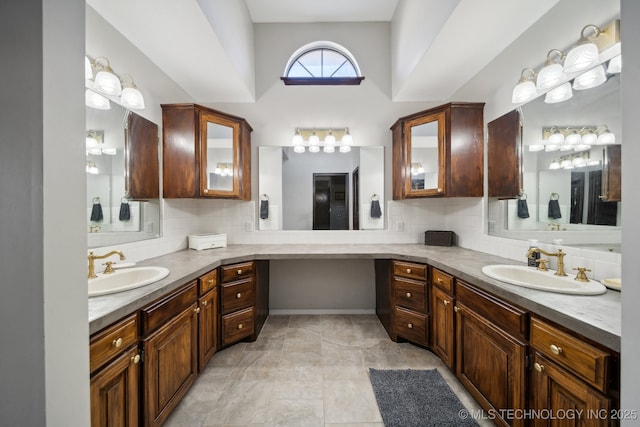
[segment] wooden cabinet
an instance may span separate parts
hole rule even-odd
[[[217,284],[218,270],[216,269],[198,278],[198,285],[199,296],[198,301],[199,314],[198,325],[198,371],[202,371],[208,362],[217,350],[219,336],[218,331],[218,318],[219,314],[218,305],[218,291]]]
[[[136,200],[156,199],[160,197],[159,188],[159,146],[158,125],[134,113],[128,112],[125,134],[125,192],[129,198]]]
[[[483,193],[483,158],[484,142],[483,103],[450,103],[401,118],[391,126],[393,142],[392,161],[393,172],[392,179],[394,200],[409,198],[437,196],[462,197],[481,197]]]
[[[393,304],[392,321],[393,337],[402,338],[423,346],[427,346],[429,342],[429,334],[428,297],[426,279],[427,265],[398,261],[392,261],[393,275],[391,285],[391,300]]]
[[[488,171],[488,196],[504,199],[515,198],[521,194],[523,187],[523,159],[522,128],[520,115],[517,109],[512,111],[488,123],[488,147],[487,151]]]
[[[141,310],[143,331],[144,365],[144,426],[160,426],[192,384],[198,374],[198,327],[197,282],[194,281],[147,307]]]
[[[432,267],[430,276],[431,290],[431,346],[434,353],[451,369],[455,369],[455,355],[454,351],[455,339],[454,310],[455,300],[453,297],[453,288],[454,278],[446,273]]]
[[[205,197],[251,200],[251,127],[245,119],[194,104],[163,104],[162,108],[163,124],[163,194],[165,198],[190,198]]]
[[[621,202],[621,145],[611,145],[605,147],[603,150],[603,162],[602,185],[602,194],[600,197],[603,201],[612,202]]]
[[[526,313],[460,281],[456,282],[456,374],[461,382],[485,410],[495,410],[497,415],[503,413],[496,410],[521,409],[527,409],[526,359],[527,353],[527,343],[518,337],[521,323],[526,321]],[[520,426],[525,424],[523,419],[506,420],[498,417],[494,421],[499,425],[507,425]]]
[[[220,295],[221,331],[220,341],[222,347],[229,345],[244,339],[255,340],[268,316],[268,261],[252,261],[221,266],[221,291]]]
[[[91,427],[110,427],[117,426],[134,427],[139,425],[139,421],[140,357],[137,345],[137,314],[134,314],[93,335],[90,341],[90,367],[91,371],[90,390]]]

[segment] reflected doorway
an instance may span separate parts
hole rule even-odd
[[[348,173],[330,174],[317,174],[313,173],[313,230],[349,230],[349,215],[347,191]]]

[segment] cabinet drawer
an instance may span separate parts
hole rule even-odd
[[[427,266],[423,264],[412,263],[408,262],[393,261],[393,275],[421,281],[426,281],[426,274]]]
[[[239,281],[222,285],[222,304],[221,309],[223,315],[243,308],[246,308],[255,304],[255,287],[253,277]]]
[[[221,268],[221,282],[226,283],[240,279],[252,276],[254,272],[254,262],[247,262],[245,263],[239,263],[231,265],[223,266]]]
[[[456,296],[457,300],[471,308],[476,312],[514,336],[526,340],[528,331],[528,313],[501,300],[479,289],[473,287],[457,279],[455,287]]]
[[[575,374],[602,392],[607,393],[608,377],[608,372],[610,361],[610,354],[583,341],[539,319],[531,318],[531,345],[542,354]]]
[[[222,335],[221,340],[223,346],[234,343],[242,339],[253,335],[254,331],[254,309],[252,307],[247,309],[230,314],[222,316]]]
[[[401,278],[394,278],[393,282],[394,296],[395,304],[404,307],[416,310],[422,313],[426,313],[427,307],[426,284]]]
[[[148,335],[159,327],[165,324],[168,320],[182,312],[185,308],[193,304],[197,301],[197,282],[194,281],[170,294],[156,302],[142,309],[141,314],[142,327],[144,336]]]
[[[92,372],[97,369],[132,345],[136,344],[138,336],[138,331],[137,314],[133,314],[97,333],[92,336],[90,342],[90,371]]]
[[[418,344],[425,346],[428,344],[428,337],[427,333],[428,329],[428,317],[423,314],[404,309],[399,307],[395,307],[394,331],[396,335]]]
[[[447,292],[449,295],[453,295],[453,287],[454,277],[442,271],[432,267],[431,274],[431,279],[432,277],[431,283],[436,286]]]
[[[210,272],[203,275],[198,278],[199,291],[199,295],[202,296],[217,285],[218,281],[218,271],[219,270],[215,269]]]

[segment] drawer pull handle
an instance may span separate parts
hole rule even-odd
[[[538,372],[543,372],[545,368],[544,369],[544,365],[542,365],[537,362],[535,362],[533,366],[534,366],[534,369]]]
[[[437,280],[438,283],[443,283],[443,282],[442,278],[438,277]]]
[[[243,324],[241,322],[239,325],[238,323],[237,329],[239,330],[243,328]]]
[[[406,295],[407,298],[411,298],[412,296],[411,292],[407,292]]]
[[[238,269],[237,271],[237,275],[241,275],[243,272],[243,270],[242,269]]]
[[[549,346],[551,352],[556,355],[560,355],[563,351],[561,347],[551,344],[550,347]]]
[[[131,362],[135,364],[138,364],[140,362],[141,358],[139,354],[135,354],[137,355],[131,357]]]
[[[208,284],[212,285],[214,283],[214,279],[209,279],[208,282]]]
[[[237,293],[236,296],[237,299],[239,299],[243,296],[242,295],[241,293]]]
[[[443,304],[446,306],[451,302],[447,300],[443,300]]]
[[[409,268],[407,268],[406,271],[407,274],[411,274],[412,272],[413,271]]]
[[[454,306],[454,311],[457,313],[461,310],[458,306]]]
[[[204,300],[206,301],[202,301],[202,305],[205,306],[207,306],[208,302],[209,301]]]
[[[118,348],[122,346],[123,342],[122,338],[118,338],[114,340],[113,339],[112,345]]]
[[[413,325],[414,324],[410,323],[406,326],[410,329],[413,329]]]
[[[200,313],[200,307],[198,307],[194,309],[194,311],[197,315],[198,314]]]

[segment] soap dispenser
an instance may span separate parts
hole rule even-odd
[[[537,267],[537,260],[540,259],[540,253],[538,252],[532,252],[530,256],[528,258],[528,266],[533,267]],[[536,239],[530,239],[529,242],[530,243],[529,250],[533,249],[538,247],[538,240]]]

